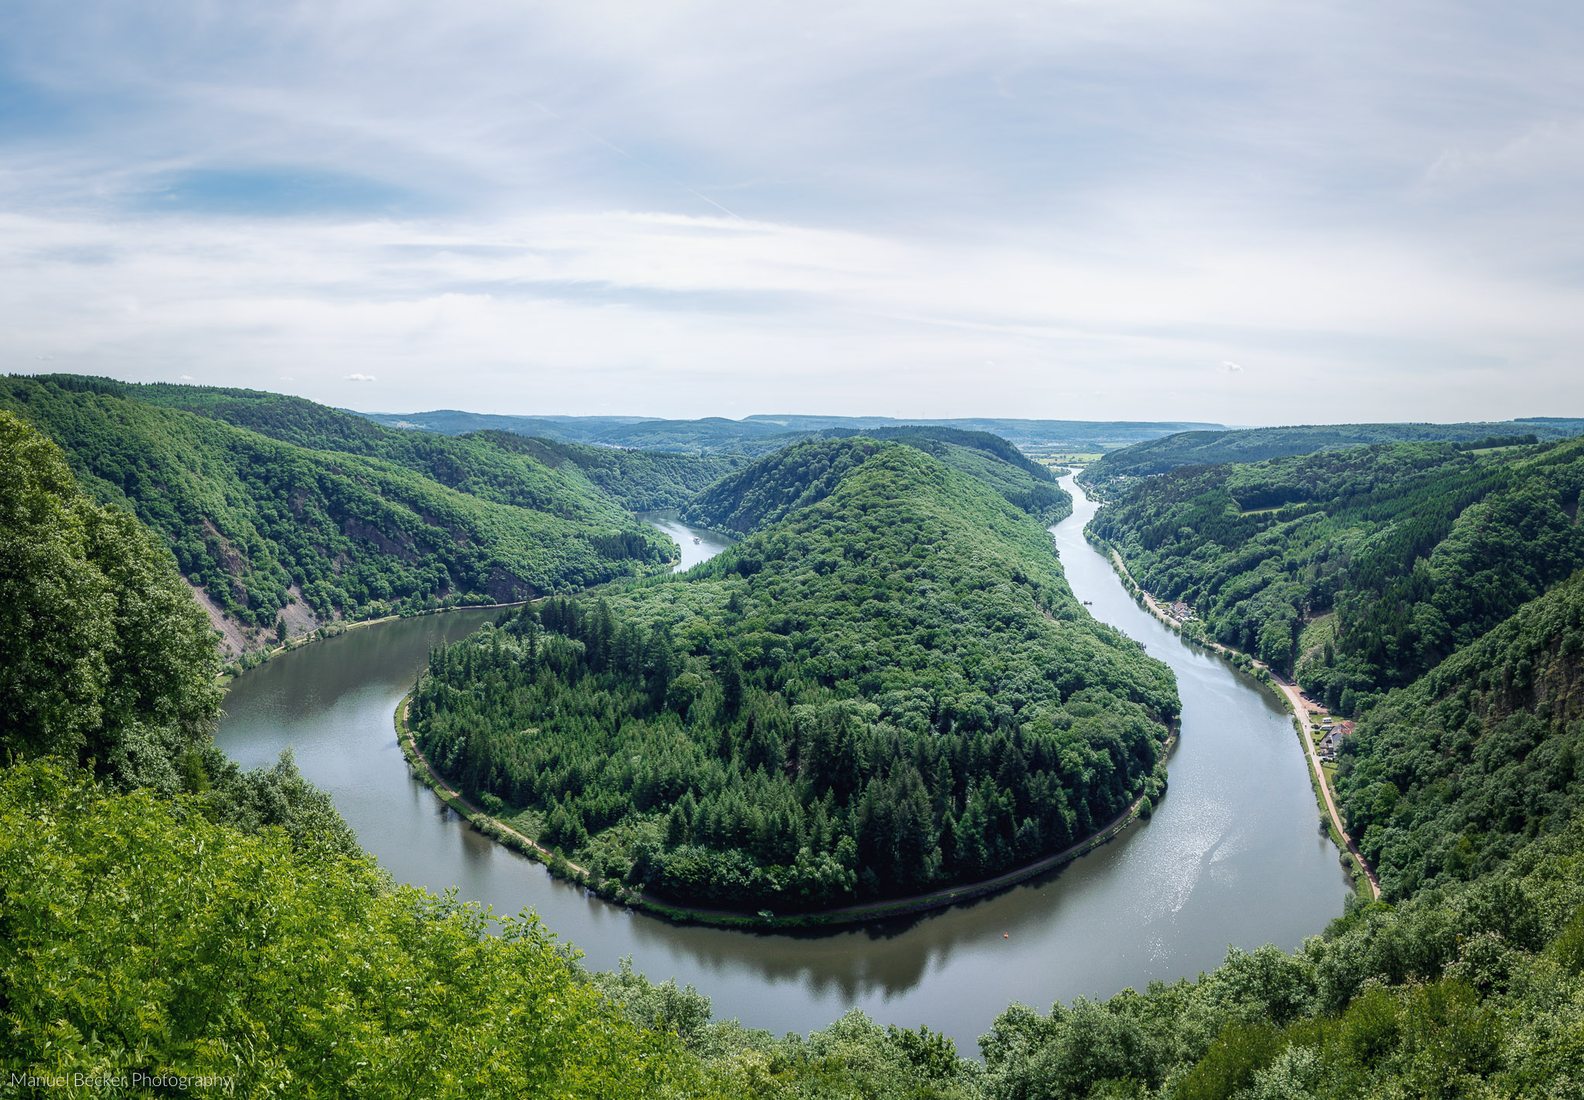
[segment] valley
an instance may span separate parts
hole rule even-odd
[[[287,1001],[252,1002],[239,1017],[190,1010],[221,995],[195,972],[171,987],[150,984],[147,954],[121,951],[130,921],[203,940],[255,992],[269,987],[223,909],[172,910],[172,876],[208,882],[228,906],[270,904],[295,970],[340,941],[339,958],[379,956],[381,991],[353,1011],[388,1019],[400,975],[421,964],[381,930],[418,919],[426,960],[471,957],[469,1004],[522,1000],[524,975],[575,1009],[566,1026],[616,1046],[508,1016],[523,1053],[551,1040],[556,1058],[522,1053],[515,1089],[573,1072],[594,1095],[730,1095],[776,1064],[787,1094],[1023,1096],[1028,1087],[1219,1096],[1227,1083],[1301,1074],[1317,1096],[1426,1082],[1565,1079],[1570,1055],[1560,1046],[1538,1062],[1517,1052],[1573,1026],[1584,898],[1573,873],[1579,851],[1578,443],[1386,442],[1107,482],[1105,507],[993,438],[951,427],[823,434],[759,455],[610,457],[520,439],[403,435],[306,404],[235,392],[131,397],[89,379],[5,391],[71,447],[0,410],[11,468],[4,631],[13,761],[0,784],[8,885],[23,910],[59,913],[88,876],[132,875],[139,903],[26,925],[9,919],[0,970],[32,1066],[69,1065],[119,1008],[67,990],[84,970],[112,970],[148,990],[166,1065],[214,1071],[236,1028],[305,1002],[300,974]],[[427,615],[457,594],[332,604],[346,618],[401,612],[354,632],[328,633],[232,680],[220,715],[220,643],[191,592],[183,531],[243,530],[227,509],[273,518],[233,556],[208,545],[234,580],[342,546],[427,569],[473,537],[453,531],[413,555],[356,513],[272,511],[236,456],[299,448],[305,477],[332,472],[365,490],[416,493],[412,476],[515,521],[580,524],[585,547],[655,547],[627,566],[517,591],[529,603]],[[1240,669],[1250,653],[1357,721],[1336,748],[1336,810],[1379,875],[1381,900],[1352,889],[1317,812],[1287,710]],[[425,764],[473,805],[542,848],[543,866],[491,841],[412,778],[391,715],[409,692]],[[409,1073],[374,1031],[276,1031],[280,1053],[319,1050],[326,1083],[350,1072],[333,1049],[382,1075]],[[1162,600],[1173,600],[1173,630],[1135,603],[1109,554]],[[230,620],[255,632],[269,604],[232,588]],[[30,1023],[68,1002],[75,1039]],[[871,918],[856,927],[795,931],[827,914]],[[74,967],[38,972],[71,941],[87,952]],[[330,910],[359,912],[362,930],[324,924]],[[903,914],[920,897],[976,899]]]

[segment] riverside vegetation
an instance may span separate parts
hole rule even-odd
[[[60,452],[26,423],[0,413],[0,614],[0,744],[7,762],[0,774],[0,1044],[19,1073],[220,1074],[238,1094],[972,1098],[1139,1097],[1576,1096],[1584,1086],[1584,836],[1569,750],[1578,729],[1580,599],[1576,580],[1553,588],[1412,685],[1389,694],[1361,721],[1360,749],[1377,741],[1410,765],[1368,782],[1402,784],[1380,827],[1410,837],[1396,807],[1445,806],[1455,829],[1507,797],[1502,786],[1449,782],[1444,757],[1467,761],[1501,784],[1531,764],[1566,783],[1520,804],[1502,844],[1433,877],[1392,843],[1380,850],[1383,877],[1408,868],[1391,901],[1360,904],[1298,952],[1236,952],[1207,976],[1040,1011],[1013,1005],[981,1040],[982,1062],[963,1059],[933,1033],[878,1027],[856,1012],[809,1036],[778,1038],[710,1018],[707,998],[630,972],[589,975],[532,919],[501,922],[455,901],[392,885],[355,851],[329,806],[291,778],[290,763],[238,782],[210,750],[216,656],[168,551],[124,512],[92,503],[77,488]]]
[[[205,596],[234,653],[305,633],[329,622],[458,604],[510,601],[662,568],[673,552],[668,540],[632,517],[629,509],[671,505],[735,465],[731,460],[626,454],[499,436],[454,438],[384,428],[362,418],[281,395],[183,386],[142,386],[71,376],[0,378],[0,406],[29,421],[60,445],[85,489],[97,500],[131,510],[171,548],[182,574]]]
[[[1042,521],[1009,505],[994,489],[907,444],[858,437],[798,444],[711,488],[689,513],[750,535],[721,555],[679,577],[606,591],[598,600],[552,600],[432,655],[409,710],[419,745],[443,774],[551,847],[609,879],[685,904],[800,911],[910,894],[985,878],[1066,848],[1163,786],[1162,746],[1178,706],[1169,671],[1079,607],[1061,575]],[[997,486],[1033,472],[1012,466]]]

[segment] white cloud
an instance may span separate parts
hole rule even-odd
[[[149,378],[182,365],[224,384],[287,383],[322,401],[356,402],[377,371],[386,408],[477,405],[508,411],[616,411],[684,415],[772,409],[1282,420],[1298,388],[1315,418],[1491,416],[1584,406],[1574,352],[1584,338],[1584,235],[1575,216],[1584,129],[1583,16],[1511,21],[1473,8],[1437,14],[1434,49],[1422,37],[1425,12],[1347,3],[1297,11],[1243,3],[905,5],[393,6],[348,3],[260,8],[221,22],[174,1],[132,35],[119,7],[90,3],[78,19],[25,1],[0,42],[0,68],[76,103],[75,124],[0,139],[0,346],[11,362],[54,356],[58,367]],[[225,196],[220,211],[178,200],[184,172],[264,167],[369,188],[362,205],[248,210],[314,187]],[[1260,363],[1233,388],[1205,375],[1229,346]]]

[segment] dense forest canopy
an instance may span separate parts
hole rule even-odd
[[[1567,825],[1584,803],[1584,571],[1531,602],[1408,687],[1392,693],[1369,712],[1342,754],[1337,786],[1345,812],[1367,856],[1377,864],[1388,896],[1405,896],[1431,883],[1472,878],[1499,868],[1516,848]]]
[[[1117,547],[1140,583],[1159,596],[1190,603],[1210,636],[1250,652],[1284,673],[1293,673],[1330,706],[1352,714],[1382,691],[1411,682],[1584,564],[1584,530],[1577,521],[1580,492],[1584,490],[1584,441],[1490,450],[1443,444],[1405,444],[1335,451],[1252,464],[1187,469],[1141,481],[1096,516],[1091,530]]]
[[[1080,481],[1107,497],[1113,496],[1132,481],[1186,467],[1252,462],[1374,444],[1417,442],[1445,442],[1465,444],[1472,447],[1556,441],[1584,434],[1584,421],[1555,418],[1530,418],[1515,421],[1442,424],[1416,423],[1331,425],[1187,431],[1149,440],[1103,455],[1080,474]]]
[[[49,379],[0,378],[0,403],[56,440],[91,495],[131,510],[169,544],[183,573],[251,644],[313,628],[322,621],[456,603],[512,600],[655,570],[675,554],[669,539],[629,516],[626,504],[672,504],[730,464],[673,457],[611,459],[566,447],[395,431],[301,400],[248,392],[123,384],[62,376]]]
[[[750,908],[820,908],[982,878],[1064,848],[1093,832],[1161,784],[1161,745],[1178,703],[1167,671],[1114,631],[1091,620],[1069,592],[1041,522],[1013,508],[987,485],[910,446],[859,437],[799,445],[731,477],[734,498],[755,501],[754,474],[767,480],[769,505],[737,510],[756,533],[684,576],[605,591],[597,600],[552,601],[434,655],[411,706],[419,744],[443,772],[597,875],[680,900]]]
[[[683,511],[684,518],[706,527],[743,536],[827,496],[853,465],[876,453],[884,442],[904,442],[985,483],[1015,506],[1049,524],[1071,513],[1071,497],[1057,483],[1052,471],[1025,456],[1005,440],[988,434],[945,428],[878,428],[857,433],[831,430],[817,438],[790,446],[733,476],[727,476],[693,498]]]
[[[553,511],[607,494],[628,511],[678,507],[701,488],[746,462],[744,456],[728,454],[703,456],[559,442],[500,431],[481,431],[462,437],[385,427],[368,418],[300,398],[260,391],[173,384],[133,385],[106,379],[87,379],[71,376],[46,376],[41,380],[93,388],[153,404],[190,411],[310,449],[336,451],[386,459],[416,471],[448,487],[502,503]]]

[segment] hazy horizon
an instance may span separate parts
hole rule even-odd
[[[267,388],[345,407],[735,418],[770,407],[915,418],[996,417],[1257,424],[1501,420],[1544,412],[1584,414],[1584,220],[1584,9],[1564,4],[1336,4],[1313,10],[1247,2],[1029,5],[557,6],[328,3],[231,9],[188,0],[149,6],[21,0],[0,12],[0,357],[8,369]]]

